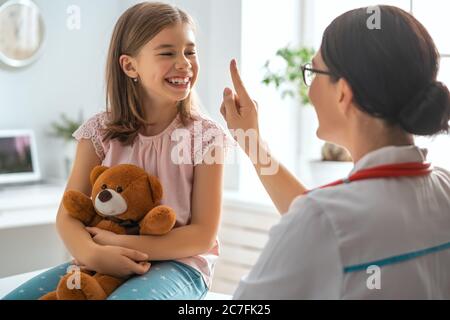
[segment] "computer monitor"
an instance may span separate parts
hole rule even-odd
[[[38,162],[36,142],[33,130],[0,130],[0,184],[5,184],[31,182],[39,181],[41,178]]]

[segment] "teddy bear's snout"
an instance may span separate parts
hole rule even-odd
[[[104,216],[114,216],[119,215],[127,211],[127,203],[124,197],[113,189],[106,189],[97,194],[95,198],[94,205],[95,208],[98,213]]]
[[[112,200],[112,193],[107,190],[103,190],[99,195],[98,197],[100,201],[104,203],[110,200],[111,198]]]

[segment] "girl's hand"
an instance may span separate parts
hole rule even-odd
[[[76,258],[72,259],[72,264],[77,266],[81,268],[82,269],[86,269],[86,267],[76,259],[74,259]]]
[[[97,246],[95,250],[92,251],[89,259],[83,268],[119,278],[126,278],[135,274],[142,275],[148,272],[151,265],[148,261],[148,255],[138,251],[126,248],[114,246]]]
[[[232,60],[230,67],[231,76],[236,93],[235,95],[231,89],[226,88],[224,92],[224,99],[221,108],[221,113],[226,121],[229,129],[233,131],[240,129],[251,136],[257,139],[256,143],[259,143],[259,133],[258,116],[257,111],[258,107],[257,102],[251,99],[242,81],[237,66],[236,60]],[[233,136],[239,143],[242,149],[248,154],[248,151],[245,144],[245,139],[237,139],[235,132],[232,132]]]
[[[115,233],[105,230],[99,228],[91,227],[86,227],[86,229],[91,235],[94,242],[100,245],[120,246],[119,241],[119,235]]]

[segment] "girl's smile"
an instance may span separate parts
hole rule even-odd
[[[178,102],[187,98],[195,84],[197,78],[199,67],[197,56],[194,33],[190,25],[180,23],[172,26],[167,27],[161,31],[151,40],[144,46],[135,59],[135,66],[141,85],[146,92],[149,98],[154,102],[161,99],[170,102]]]
[[[173,77],[169,77],[164,80],[169,84],[170,87],[175,89],[178,90],[184,91],[192,88],[191,86],[192,76],[177,76]]]

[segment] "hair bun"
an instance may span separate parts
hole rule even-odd
[[[448,88],[441,82],[435,81],[427,87],[417,93],[407,106],[403,108],[398,116],[398,120],[402,128],[411,134],[428,136],[426,135],[434,135],[443,132],[449,133],[450,107],[450,94]]]

